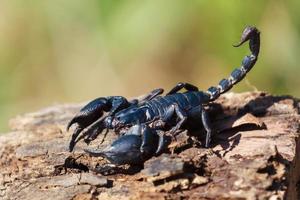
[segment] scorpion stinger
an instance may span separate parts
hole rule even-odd
[[[232,86],[241,81],[254,65],[256,62],[258,57],[260,46],[260,33],[256,27],[255,27],[250,26],[246,27],[242,34],[240,43],[236,45],[234,45],[234,47],[238,47],[242,45],[244,43],[249,40],[249,46],[251,51],[251,55],[247,56],[244,57],[241,67],[236,69],[233,71],[228,79],[222,79],[216,87],[210,87],[207,91],[207,92],[210,96],[210,100],[212,101],[218,98],[221,94],[226,92],[232,88]]]

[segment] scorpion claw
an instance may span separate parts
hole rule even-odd
[[[73,134],[70,143],[70,150],[71,152],[74,146],[80,139],[85,138],[86,142],[88,142],[94,139],[106,128],[110,128],[111,118],[115,113],[123,109],[127,108],[132,104],[127,101],[127,99],[121,96],[112,96],[108,97],[101,97],[96,99],[92,101],[82,108],[78,114],[69,122],[67,126],[67,131],[73,124],[77,124],[80,130],[81,131],[76,130]],[[79,136],[80,132],[86,128],[89,127],[87,131],[84,132],[82,136]],[[109,112],[107,116],[103,117],[103,112]]]
[[[69,150],[70,152],[73,151],[74,147],[75,146],[77,142],[76,140],[78,136],[81,132],[83,129],[79,127],[77,127],[72,135],[72,137],[69,144]]]
[[[80,126],[84,126],[86,127],[91,124],[98,119],[103,115],[103,112],[108,110],[107,101],[109,101],[105,98],[98,98],[90,102],[80,110],[80,111],[69,123],[67,127],[68,130],[70,128],[72,124],[76,123],[80,125]]]
[[[75,123],[76,123],[76,121],[74,117],[67,125],[66,130],[67,131],[69,131],[70,127]]]
[[[111,163],[119,165],[128,164],[139,164],[137,165],[143,164],[143,162],[149,158],[154,155],[160,154],[164,149],[167,143],[166,137],[161,134],[157,134],[154,130],[150,128],[146,125],[142,124],[143,125],[136,125],[129,129],[127,133],[116,140],[109,146],[108,146],[102,150],[96,149],[84,149],[89,155],[99,157],[97,156],[103,157],[110,161]]]
[[[102,116],[104,107],[105,105],[105,98],[97,98],[89,103],[81,109],[79,113],[68,123],[66,130],[68,131],[73,124],[77,124],[78,125],[75,130],[70,141],[69,146],[69,151],[72,151],[78,140],[77,139],[79,135],[84,129],[90,125],[95,121]]]
[[[119,165],[128,164],[142,164],[144,160],[143,155],[144,154],[140,151],[140,147],[142,143],[142,140],[140,136],[134,135],[125,135],[114,141],[111,145],[102,150],[94,149],[85,149],[83,150],[89,154],[89,155],[97,157],[103,157],[110,161],[111,163]]]

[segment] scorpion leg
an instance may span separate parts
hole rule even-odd
[[[130,134],[139,135],[142,137],[142,143],[140,149],[140,150],[144,155],[146,157],[153,155],[154,153],[157,155],[161,153],[168,144],[170,142],[167,137],[163,132],[159,130],[152,129],[147,125],[143,124],[141,125],[136,125],[131,128],[132,131],[130,131],[126,134]]]
[[[159,137],[158,145],[157,149],[155,153],[157,155],[161,154],[162,152],[169,143],[170,142],[165,134],[161,131],[160,130],[157,134]]]
[[[140,125],[141,127],[141,131],[140,133],[142,137],[142,143],[140,149],[141,153],[146,157],[148,157],[154,154],[156,151],[157,145],[158,147],[159,140],[158,136],[149,126],[145,125]]]
[[[169,141],[167,136],[161,131],[159,130],[152,129],[147,125],[143,124],[141,125],[136,125],[131,128],[132,130],[136,129],[138,131],[130,131],[132,132],[126,134],[132,134],[139,135],[142,137],[142,141],[141,145],[140,150],[144,158],[146,159],[150,157],[155,154],[156,155],[160,154],[163,151],[170,141]]]
[[[176,131],[180,129],[183,124],[187,119],[187,115],[185,111],[178,106],[178,104],[174,103],[168,108],[166,114],[163,118],[162,120],[167,123],[171,120],[175,113],[179,121],[176,125],[176,126],[171,129],[170,132],[171,134],[176,133]]]
[[[96,139],[99,134],[102,133],[102,132],[105,128],[106,130],[104,137],[107,135],[108,131],[108,126],[107,128],[104,122],[105,119],[109,117],[104,117],[99,119],[91,125],[85,130],[83,132],[81,136],[77,138],[76,142],[77,142],[84,138],[85,143],[89,143],[95,139]]]
[[[159,89],[156,89],[152,91],[141,99],[140,102],[150,101],[152,99],[158,96],[159,95],[160,95],[165,91],[161,88],[157,88]]]
[[[207,112],[204,108],[202,108],[201,113],[202,125],[203,123],[204,128],[206,131],[206,136],[205,147],[208,148],[209,148],[211,139],[211,134],[212,132],[209,118]]]
[[[163,93],[165,91],[161,88],[157,88],[159,89],[155,89],[150,92],[150,93],[143,96],[138,99],[134,99],[129,102],[132,104],[137,104],[142,103],[146,101],[148,101]]]
[[[176,93],[180,90],[184,88],[185,89],[188,91],[199,91],[198,87],[188,83],[179,82],[174,88],[169,91],[166,95],[168,95]]]

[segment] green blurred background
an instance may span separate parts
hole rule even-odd
[[[198,0],[143,0],[90,0],[86,1],[74,0],[54,0],[50,1],[32,0],[0,0],[0,132],[8,131],[7,120],[17,114],[32,111],[56,103],[78,102],[85,101],[101,96],[116,95],[137,96],[158,87],[169,89],[180,81],[190,82],[204,89],[217,84],[221,78],[228,77],[233,68],[239,66],[244,55],[249,54],[248,45],[237,50],[231,46],[237,42],[244,27],[249,24],[257,26],[261,31],[261,54],[258,62],[247,78],[233,89],[234,92],[261,90],[277,94],[289,94],[300,97],[300,82],[298,61],[300,54],[299,36],[300,32],[300,0],[283,1],[223,0],[210,1]]]

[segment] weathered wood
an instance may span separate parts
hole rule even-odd
[[[300,199],[300,172],[299,103],[296,99],[286,96],[276,97],[261,93],[247,93],[237,94],[229,93],[219,98],[211,107],[210,112],[214,129],[220,131],[213,137],[213,147],[209,149],[201,148],[201,144],[203,131],[183,132],[178,135],[177,140],[172,142],[169,147],[169,151],[157,157],[153,157],[144,164],[143,168],[126,166],[115,168],[105,165],[106,161],[100,158],[91,158],[81,151],[86,146],[82,141],[75,149],[75,153],[68,153],[67,148],[69,139],[72,131],[65,132],[66,124],[82,105],[58,105],[35,112],[18,116],[10,121],[11,132],[0,136],[0,199],[44,199],[173,199]],[[113,133],[109,133],[107,138],[100,148],[110,144],[117,136]],[[101,136],[91,144],[97,146],[101,140]],[[65,169],[63,164],[68,164],[74,169]]]

